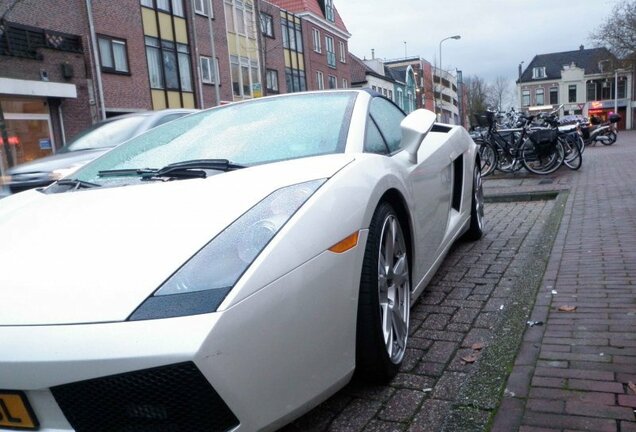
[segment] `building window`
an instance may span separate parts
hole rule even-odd
[[[391,90],[389,90],[388,93],[389,100],[390,98],[393,102],[394,101],[393,96],[393,91]]]
[[[319,30],[315,28],[312,31],[313,46],[313,50],[316,52],[321,53],[321,34]]]
[[[209,0],[194,0],[194,9],[197,14],[199,14],[207,16],[209,15]]]
[[[343,41],[339,41],[339,46],[340,62],[345,63],[346,63],[346,46],[344,42]]]
[[[281,25],[283,41],[283,47],[301,53],[303,52],[302,32],[301,25],[297,23],[285,19],[281,20]]]
[[[141,5],[146,7],[155,9],[169,13],[171,13],[176,16],[185,17],[185,13],[184,9],[183,0],[155,0],[153,3],[153,0],[140,0]]]
[[[215,84],[218,74],[218,61],[213,61],[211,57],[200,56],[200,62],[201,70],[202,82],[208,84]]]
[[[325,88],[324,85],[324,76],[322,72],[320,71],[316,71],[316,87],[318,90],[322,90]]]
[[[347,88],[349,87],[348,80],[343,78],[342,83],[342,88]]]
[[[530,106],[530,91],[526,90],[525,90],[523,91],[522,92],[522,106],[525,107]]]
[[[273,17],[270,15],[265,13],[261,13],[260,17],[261,23],[261,30],[263,35],[272,38],[274,38],[273,22]]]
[[[251,1],[245,0],[225,0],[226,27],[229,32],[234,33],[254,39],[256,38],[256,33],[257,29],[254,22],[254,11]]]
[[[334,44],[334,40],[331,36],[327,36],[325,37],[326,43],[327,59],[327,63],[329,67],[335,68],[336,66],[336,57]]]
[[[291,68],[286,68],[286,80],[287,88],[288,92],[297,92],[306,91],[306,80],[304,70],[297,69]]]
[[[267,69],[266,74],[266,87],[269,93],[279,93],[278,72],[279,71],[271,69]]]
[[[101,68],[103,72],[120,73],[129,73],[127,54],[126,41],[121,39],[112,38],[107,36],[99,35],[98,40],[100,58]]]
[[[535,90],[535,99],[536,105],[540,106],[544,105],[544,90],[543,88],[539,88]]]
[[[533,73],[532,78],[535,79],[539,79],[546,78],[546,68],[544,67],[534,67],[533,69]]]
[[[568,88],[568,102],[573,103],[577,102],[577,87],[574,83],[574,85],[569,85]]]
[[[233,92],[235,96],[242,97],[252,97],[252,84],[260,83],[257,62],[246,57],[230,56],[230,61],[232,78]]]
[[[622,99],[626,97],[626,89],[627,81],[625,77],[619,77],[618,82],[618,91],[617,98]]]
[[[403,91],[401,88],[398,88],[397,91],[397,102],[399,107],[404,110],[404,106]]]
[[[159,39],[152,37],[146,36],[145,40],[148,65],[151,88],[183,91],[192,92],[192,82],[189,51],[189,47],[187,45]]]
[[[551,105],[555,105],[559,103],[558,100],[558,88],[556,87],[552,87],[554,88],[550,88],[550,103]]]
[[[337,80],[335,76],[329,75],[328,78],[328,88],[331,89],[336,89],[337,87]]]
[[[328,21],[333,22],[335,22],[335,16],[333,4],[333,0],[325,0],[325,17]]]

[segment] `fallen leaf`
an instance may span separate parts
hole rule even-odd
[[[628,382],[628,386],[636,395],[636,384],[635,384],[631,381]]]
[[[477,351],[482,350],[485,346],[486,345],[482,342],[478,342],[471,345],[471,349]]]
[[[573,312],[578,308],[575,306],[567,305],[563,305],[558,308],[559,311],[566,312]]]
[[[473,363],[477,360],[477,356],[474,354],[471,354],[461,357],[461,360],[466,363]]]

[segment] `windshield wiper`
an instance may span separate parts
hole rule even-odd
[[[225,171],[229,171],[246,167],[243,165],[237,164],[225,159],[193,159],[174,163],[167,165],[160,169],[144,168],[123,169],[107,170],[99,171],[98,175],[104,177],[127,176],[139,176],[143,179],[149,179],[159,177],[182,178],[207,178],[206,170]]]

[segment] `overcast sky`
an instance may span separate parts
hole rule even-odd
[[[515,80],[520,61],[525,61],[524,68],[538,54],[574,50],[582,44],[587,48],[594,47],[588,36],[610,13],[614,5],[621,0],[400,0],[390,2],[379,0],[333,0],[352,36],[349,41],[349,51],[361,58],[371,58],[371,49],[375,49],[375,57],[387,59],[404,57],[406,40],[406,55],[412,56],[418,55],[437,65],[439,59],[439,43],[443,38],[459,34],[462,39],[444,41],[442,47],[443,69],[461,69],[465,76],[477,75],[491,82],[499,75]]]

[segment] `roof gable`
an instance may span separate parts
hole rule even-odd
[[[571,51],[536,55],[522,74],[518,82],[531,82],[539,80],[557,80],[561,79],[561,72],[564,66],[573,64],[577,67],[584,69],[585,74],[597,74],[602,72],[599,68],[599,62],[609,59],[616,60],[616,58],[610,51],[605,48],[596,48],[592,49],[580,49],[575,51]],[[538,79],[533,79],[533,69],[545,67],[545,77]]]

